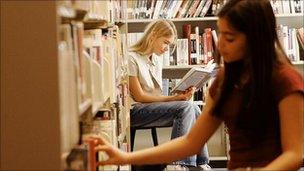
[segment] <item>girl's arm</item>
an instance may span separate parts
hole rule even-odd
[[[135,101],[143,103],[159,102],[172,101],[189,100],[192,96],[195,90],[196,89],[192,89],[192,88],[185,92],[181,94],[179,94],[172,96],[157,96],[149,95],[145,93],[144,92],[137,77],[135,76],[129,76],[129,86],[130,92],[133,97]]]
[[[280,120],[281,131],[282,154],[264,168],[267,170],[295,170],[301,166],[303,158],[303,133],[304,135],[303,117],[304,109],[303,111],[304,98],[303,94],[298,93],[294,93],[284,98],[279,104]]]
[[[212,116],[209,111],[213,103],[211,99],[207,97],[207,102],[202,113],[193,127],[187,135],[183,136],[167,142],[158,146],[134,152],[128,153],[123,152],[112,146],[103,140],[100,140],[100,144],[104,144],[97,148],[98,151],[103,151],[107,153],[110,159],[100,162],[101,165],[112,164],[118,165],[125,164],[138,164],[136,165],[145,164],[167,163],[169,162],[178,160],[197,153],[221,124],[220,120]]]

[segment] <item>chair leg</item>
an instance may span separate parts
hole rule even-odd
[[[131,151],[133,151],[134,145],[135,136],[136,132],[136,129],[132,129],[132,127],[130,131],[131,131],[130,135],[131,143]]]
[[[151,128],[151,132],[153,140],[154,147],[155,146],[157,146],[158,145],[158,141],[157,134],[155,126],[154,128]]]

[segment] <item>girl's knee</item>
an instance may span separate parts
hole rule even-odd
[[[182,115],[191,116],[197,117],[200,113],[200,110],[198,106],[191,101],[181,101],[179,106],[180,112],[181,110],[180,114]]]

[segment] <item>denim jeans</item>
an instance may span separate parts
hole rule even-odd
[[[136,127],[141,126],[158,126],[173,125],[171,136],[171,140],[172,139],[182,136],[188,133],[198,117],[201,112],[198,106],[193,103],[194,102],[188,101],[173,101],[169,102],[165,102],[143,103],[139,103],[134,105],[132,109],[130,114],[131,120],[131,125]],[[192,156],[186,158],[182,160],[174,162],[176,164],[195,166],[209,163],[209,156],[206,144],[204,145],[199,154]]]

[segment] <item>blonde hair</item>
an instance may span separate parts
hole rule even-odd
[[[152,46],[151,46],[157,38],[164,37],[174,36],[174,43],[173,41],[174,47],[172,52],[173,52],[175,48],[175,44],[177,39],[177,33],[176,28],[173,22],[169,20],[164,19],[160,19],[158,20],[157,20],[148,24],[145,29],[143,36],[140,40],[130,47],[130,51],[132,51],[138,53],[142,55],[146,55],[151,52],[152,48]]]

